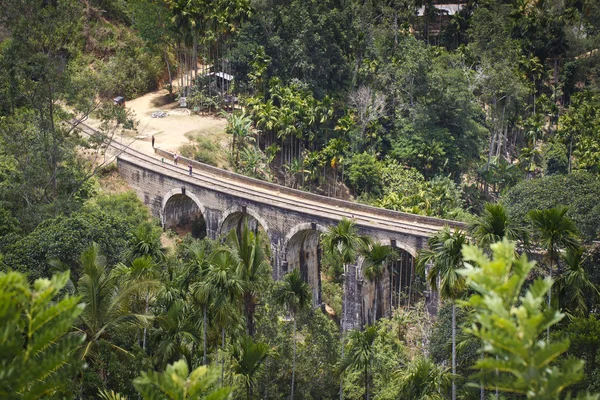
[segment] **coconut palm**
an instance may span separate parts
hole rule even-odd
[[[416,272],[425,277],[427,266],[431,263],[431,268],[428,273],[426,278],[432,288],[439,291],[442,297],[452,301],[452,374],[456,375],[456,306],[455,301],[465,290],[465,279],[456,272],[463,267],[462,246],[469,243],[465,234],[457,230],[451,232],[450,228],[446,226],[428,240],[428,249],[419,251],[416,263]],[[456,385],[453,379],[452,386],[452,399],[456,400]]]
[[[299,269],[295,268],[293,271],[285,275],[282,281],[280,281],[274,291],[274,298],[277,303],[287,308],[292,315],[293,321],[293,356],[292,375],[291,394],[290,398],[294,399],[294,388],[296,357],[296,319],[297,313],[308,306],[311,300],[311,291],[309,285],[302,278]]]
[[[255,312],[261,290],[270,275],[270,266],[267,254],[267,244],[261,231],[254,232],[249,229],[247,219],[244,219],[243,225],[240,234],[235,229],[231,230],[227,237],[226,242],[234,257],[237,265],[237,275],[241,279],[243,290],[242,299],[247,331],[250,336],[254,335],[255,328],[254,319]]]
[[[442,400],[446,398],[446,394],[453,381],[452,375],[449,370],[436,364],[428,358],[419,357],[412,361],[404,368],[395,372],[398,381],[397,392],[397,399],[402,400]]]
[[[363,271],[364,275],[367,279],[375,284],[375,303],[373,315],[374,322],[378,316],[378,305],[381,301],[380,297],[381,295],[381,279],[383,275],[387,270],[387,262],[391,254],[391,247],[376,243],[372,243],[368,248],[363,251],[364,258]]]
[[[527,237],[525,228],[517,223],[509,217],[507,212],[503,205],[499,204],[487,203],[482,214],[471,223],[469,229],[472,236],[479,246],[488,250],[490,245],[501,240],[505,237],[514,241],[526,241]]]
[[[528,217],[533,226],[535,235],[538,245],[545,249],[547,258],[549,263],[549,276],[552,280],[554,265],[558,264],[561,249],[574,249],[578,247],[577,229],[575,224],[566,214],[569,208],[562,206],[545,210],[533,210],[528,213]],[[552,287],[548,292],[548,298],[547,303],[549,308],[552,300]],[[547,333],[547,340],[549,340],[549,327]]]
[[[270,348],[267,344],[260,342],[254,342],[250,336],[244,336],[234,348],[232,354],[234,362],[233,365],[233,372],[238,375],[246,390],[246,395],[247,399],[251,399],[253,390],[256,384],[256,381],[260,374],[262,365],[271,352]]]
[[[596,298],[600,294],[597,288],[589,279],[587,272],[583,267],[584,257],[584,249],[581,247],[567,249],[566,253],[562,255],[564,270],[560,277],[556,280],[555,284],[557,288],[559,303],[563,303],[565,307],[574,315],[581,317],[586,315],[590,298]]]
[[[372,365],[373,359],[375,353],[373,345],[378,336],[377,327],[373,325],[365,327],[364,331],[354,330],[351,331],[349,337],[349,349],[345,356],[341,358],[340,367],[342,372],[350,370],[364,371],[365,399],[369,400],[369,371]]]

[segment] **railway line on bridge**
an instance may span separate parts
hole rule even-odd
[[[460,229],[464,228],[463,224],[453,221],[388,210],[337,199],[289,188],[233,173],[225,170],[219,174],[218,168],[206,165],[180,156],[179,161],[186,165],[190,163],[194,166],[193,175],[189,176],[187,169],[176,166],[169,162],[163,162],[158,158],[132,148],[128,145],[112,140],[109,145],[116,153],[116,158],[124,159],[139,164],[160,173],[172,174],[183,180],[190,180],[201,186],[210,186],[211,189],[279,207],[283,209],[300,210],[318,215],[340,220],[344,218],[354,219],[357,224],[420,235],[426,238],[446,225]],[[101,135],[99,131],[81,122],[78,127],[82,132],[88,135]],[[167,153],[171,160],[174,154],[158,149],[162,154]],[[264,189],[270,185],[272,189]]]

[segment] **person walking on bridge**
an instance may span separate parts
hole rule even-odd
[[[176,153],[175,153],[173,158],[174,164],[174,165],[178,165],[178,161],[179,155]]]
[[[152,147],[153,149],[155,146],[155,138],[153,134],[151,139]]]
[[[192,164],[190,164],[188,165],[189,171],[189,175],[192,176]]]

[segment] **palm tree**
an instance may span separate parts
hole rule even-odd
[[[239,235],[236,229],[231,230],[228,235],[226,241],[237,263],[237,273],[242,282],[243,291],[242,298],[247,330],[248,335],[253,336],[255,331],[254,318],[257,302],[258,304],[259,294],[270,274],[270,266],[267,254],[267,244],[264,239],[261,231],[253,232],[249,229],[247,219],[244,219],[243,227]]]
[[[442,400],[446,398],[446,394],[453,381],[452,375],[448,369],[437,365],[428,358],[419,357],[412,361],[405,368],[395,372],[398,382],[397,391],[399,400]]]
[[[573,221],[566,215],[568,208],[563,206],[545,210],[533,210],[528,213],[528,217],[534,228],[537,241],[540,246],[545,249],[549,264],[549,276],[551,280],[553,276],[553,266],[558,263],[558,257],[561,249],[574,249],[578,247],[577,228]],[[552,291],[550,287],[548,294],[548,307],[550,307],[552,298]],[[547,340],[549,340],[549,327],[547,330]]]
[[[143,292],[144,300],[144,314],[147,315],[149,311],[150,299],[151,292],[154,287],[158,286],[159,282],[159,272],[157,268],[157,265],[149,255],[145,255],[134,259],[129,268],[122,264],[118,264],[113,271],[116,279],[120,279],[122,284],[134,284],[140,281],[146,282],[145,287],[140,287],[140,291]],[[144,325],[143,332],[142,348],[146,350],[146,345],[147,327]]]
[[[196,240],[186,247],[185,252],[188,259],[188,264],[191,271],[185,275],[186,279],[186,287],[192,287],[191,294],[192,300],[196,306],[202,311],[203,341],[203,365],[207,365],[207,328],[208,324],[207,313],[211,296],[207,293],[199,293],[200,283],[192,283],[191,280],[196,280],[196,282],[201,282],[209,267],[209,242],[205,240],[200,241]]]
[[[158,365],[163,367],[182,358],[186,360],[188,367],[192,366],[193,349],[199,341],[199,336],[198,331],[189,307],[184,300],[179,299],[172,304],[167,310],[159,313],[155,318],[155,328],[152,329],[151,337],[153,344],[154,354],[157,360]]]
[[[194,297],[204,304],[210,304],[210,309],[213,316],[213,320],[219,327],[221,331],[222,345],[223,351],[225,346],[225,329],[228,323],[231,319],[232,307],[236,305],[244,290],[244,283],[239,277],[236,269],[237,265],[237,261],[232,253],[227,248],[217,248],[210,257],[210,264],[204,275],[204,279],[198,286],[194,288]],[[222,368],[221,376],[223,376],[224,362],[224,358],[221,360]],[[206,331],[206,323],[204,328]]]
[[[330,226],[321,237],[324,251],[328,253],[335,259],[339,259],[342,263],[344,267],[344,272],[346,273],[350,264],[355,263],[358,255],[361,250],[368,246],[370,239],[364,236],[359,235],[354,221],[344,218],[336,226]],[[341,355],[343,359],[345,349],[343,337],[345,330],[346,317],[345,317],[347,304],[346,299],[347,290],[346,285],[346,279],[344,279],[344,297],[342,303],[341,333],[342,337]],[[343,378],[340,378],[340,400],[343,398]]]
[[[456,272],[463,267],[462,247],[469,242],[465,234],[457,230],[451,232],[449,227],[446,226],[428,240],[428,249],[419,251],[416,263],[416,271],[424,277],[427,267],[431,263],[431,268],[426,278],[433,289],[438,291],[438,280],[439,282],[439,291],[442,297],[452,300],[452,374],[456,375],[456,306],[455,301],[465,290],[465,279]],[[456,400],[456,385],[453,379],[452,386],[452,399]]]
[[[240,149],[248,142],[252,139],[252,119],[243,112],[240,114],[232,114],[227,117],[227,122],[228,122],[225,132],[232,135],[231,154],[235,161],[235,166],[238,167]]]
[[[98,244],[94,243],[81,254],[80,263],[84,273],[77,283],[76,288],[86,306],[80,317],[81,329],[86,335],[87,342],[83,352],[82,359],[93,355],[101,338],[109,338],[111,331],[117,330],[131,323],[139,324],[145,320],[144,316],[131,314],[126,306],[132,294],[136,293],[142,288],[147,286],[149,282],[144,279],[140,279],[134,282],[123,284],[118,280],[118,274],[107,271],[104,258],[100,253],[100,248]],[[110,343],[113,348],[126,353],[127,352],[114,344]],[[102,369],[100,373],[102,379],[106,379]]]
[[[367,279],[375,284],[375,301],[373,321],[377,320],[378,304],[380,303],[381,289],[381,278],[387,270],[387,265],[385,265],[391,254],[391,248],[387,246],[378,243],[374,243],[369,246],[369,248],[363,251],[364,259],[364,275]]]
[[[243,383],[246,390],[247,400],[251,399],[253,389],[256,384],[256,380],[260,373],[262,365],[271,352],[270,348],[267,344],[260,342],[254,342],[250,336],[244,336],[234,348],[232,353],[234,361],[233,367],[233,371],[239,376]]]
[[[365,395],[365,399],[369,400],[369,369],[371,366],[373,361],[374,351],[373,345],[378,336],[377,327],[373,325],[365,327],[364,331],[352,330],[349,336],[349,350],[344,357],[342,357],[340,364],[340,368],[342,372],[352,369],[352,370],[364,371]]]
[[[156,262],[160,262],[164,260],[166,249],[162,246],[161,239],[161,229],[155,225],[149,222],[144,222],[135,229],[129,244],[129,249],[126,257],[130,262],[142,256],[150,256]]]
[[[525,228],[517,224],[514,220],[509,217],[507,212],[502,204],[487,203],[482,214],[471,223],[469,228],[471,235],[481,248],[489,249],[490,245],[501,240],[505,237],[514,241],[526,241],[527,237]]]
[[[590,298],[595,299],[600,295],[597,288],[589,279],[587,271],[583,268],[584,256],[584,249],[581,247],[567,249],[566,253],[561,256],[565,270],[562,274],[556,281],[557,290],[559,302],[564,302],[566,308],[570,310],[572,314],[582,317],[587,313],[588,305]]]
[[[311,291],[309,286],[302,278],[299,269],[295,268],[293,271],[285,275],[283,279],[277,286],[274,291],[274,295],[275,301],[289,310],[293,318],[293,356],[292,377],[291,394],[290,398],[294,399],[294,388],[296,356],[296,317],[298,312],[307,307],[311,300]]]

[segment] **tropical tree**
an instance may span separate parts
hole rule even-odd
[[[397,399],[402,400],[445,400],[448,389],[452,386],[453,377],[448,368],[443,367],[438,365],[429,359],[422,357],[418,357],[410,362],[406,367],[396,371],[395,374],[397,381]]]
[[[381,302],[381,279],[383,275],[387,270],[386,262],[387,262],[391,254],[391,247],[383,245],[379,243],[371,243],[369,247],[363,250],[364,261],[363,264],[363,271],[364,275],[369,281],[374,282],[375,288],[375,303],[373,315],[373,322],[378,318],[378,306]]]
[[[249,229],[247,219],[244,219],[243,226],[239,234],[235,228],[229,232],[226,241],[235,259],[237,266],[237,274],[242,283],[243,292],[242,299],[247,331],[250,336],[254,335],[255,329],[254,316],[259,298],[259,294],[270,276],[270,266],[267,254],[267,244],[261,231],[254,232]]]
[[[222,345],[222,349],[225,350],[225,331],[227,326],[232,320],[232,316],[240,298],[244,290],[244,283],[240,278],[237,271],[237,260],[229,249],[225,248],[217,248],[213,253],[210,258],[209,266],[204,275],[204,279],[194,290],[195,298],[204,304],[210,304],[209,308],[215,325],[219,327],[221,332]],[[221,361],[222,367],[221,375],[223,375],[224,363],[224,357]],[[206,324],[204,328],[206,331]]]
[[[140,295],[144,297],[143,304],[144,306],[143,313],[147,315],[149,311],[152,290],[158,287],[160,274],[156,264],[149,254],[134,259],[129,268],[123,264],[118,264],[113,271],[116,279],[120,279],[122,285],[130,285],[141,281],[146,283],[145,287],[139,287],[140,291]],[[143,330],[142,349],[146,349],[147,326],[144,326]]]
[[[228,387],[223,387],[218,389],[214,389],[215,383],[218,378],[218,372],[205,366],[201,366],[190,372],[188,365],[184,360],[180,360],[167,366],[164,372],[159,372],[153,371],[143,372],[142,375],[134,380],[134,385],[144,400],[164,399],[175,400],[225,400],[231,398],[232,388]]]
[[[519,394],[528,399],[551,399],[560,398],[565,389],[583,377],[583,361],[571,357],[558,365],[555,361],[569,349],[569,340],[564,340],[552,343],[539,339],[547,327],[557,324],[565,315],[549,307],[543,307],[544,298],[552,285],[552,281],[549,277],[536,279],[527,289],[523,287],[536,263],[528,261],[525,254],[519,258],[515,251],[515,244],[505,239],[491,246],[493,259],[489,259],[480,248],[465,245],[463,252],[465,267],[459,273],[467,279],[468,285],[475,293],[464,304],[474,310],[474,323],[465,329],[465,333],[473,335],[483,342],[482,350],[484,357],[476,362],[475,368],[481,371],[480,377],[488,388],[503,392]],[[597,396],[586,396],[580,392],[580,399],[597,399]]]
[[[82,359],[89,357],[93,359],[100,340],[104,338],[109,338],[112,332],[134,324],[143,324],[146,320],[145,316],[132,314],[127,306],[131,296],[149,283],[142,278],[133,283],[121,285],[117,274],[107,271],[105,260],[101,254],[99,245],[94,243],[83,252],[80,259],[80,264],[84,273],[77,283],[76,288],[82,300],[87,306],[79,318],[80,328],[86,335],[86,344],[82,355]],[[126,353],[126,351],[113,343],[109,342],[110,346],[121,352]],[[105,378],[103,368],[100,372],[101,379]]]
[[[506,210],[502,204],[487,203],[481,215],[474,219],[469,228],[471,235],[478,245],[488,250],[490,245],[501,240],[505,237],[514,241],[525,241],[527,237],[525,228],[516,223],[513,219],[510,218]]]
[[[151,337],[153,342],[154,356],[159,366],[164,367],[170,363],[181,359],[186,361],[189,367],[192,365],[193,350],[199,341],[199,334],[196,323],[194,323],[192,311],[189,306],[183,299],[178,299],[166,310],[159,312],[154,318],[154,326],[152,330]]]
[[[84,307],[77,296],[60,296],[69,281],[69,272],[67,271],[52,276],[50,279],[37,279],[31,287],[24,275],[16,272],[0,273],[0,350],[0,397],[7,398],[39,399],[61,397],[66,394],[65,389],[78,371],[78,361],[75,353],[86,337],[80,334],[69,334],[73,324],[83,311]]]
[[[285,275],[283,279],[276,287],[273,294],[276,302],[281,305],[287,308],[292,315],[293,321],[293,329],[292,333],[293,343],[292,380],[291,389],[291,394],[290,398],[294,399],[294,388],[296,361],[296,333],[297,313],[308,306],[311,300],[311,291],[309,285],[302,278],[299,269],[295,268],[293,271]]]
[[[364,249],[370,242],[369,238],[364,236],[359,235],[354,220],[343,218],[337,225],[328,227],[327,231],[321,235],[321,239],[324,251],[334,258],[340,260],[343,265],[344,273],[348,271],[350,264],[357,262],[357,257],[362,249]],[[341,325],[342,339],[346,328],[346,319],[345,317],[347,304],[345,300],[347,292],[347,287],[343,291],[342,310],[342,320]],[[340,377],[340,399],[343,399],[343,377]],[[342,359],[344,356],[345,348],[343,338],[342,341]],[[346,280],[344,280],[344,287],[346,284]]]
[[[252,398],[253,390],[256,385],[256,381],[260,374],[262,365],[271,352],[270,348],[267,344],[260,342],[254,342],[250,336],[245,336],[240,339],[238,345],[234,346],[232,355],[234,360],[233,367],[233,372],[238,375],[243,384],[246,391],[246,396],[248,400]]]
[[[562,272],[555,283],[557,290],[559,304],[562,303],[563,307],[570,311],[571,314],[579,317],[583,317],[587,314],[589,301],[595,299],[600,295],[597,287],[590,281],[588,274],[583,265],[585,260],[583,247],[576,247],[574,248],[568,248],[565,253],[561,255],[562,263],[564,267]]]
[[[452,301],[452,374],[456,376],[456,299],[460,297],[465,289],[465,283],[464,279],[457,271],[463,267],[462,247],[468,243],[465,233],[456,230],[452,233],[450,228],[446,226],[440,231],[432,236],[428,241],[428,248],[420,251],[416,261],[416,272],[425,277],[428,265],[431,264],[431,268],[427,274],[426,278],[432,288],[439,291],[442,297]],[[456,400],[456,385],[453,379],[452,386],[452,399]]]
[[[160,262],[164,260],[166,251],[161,242],[161,229],[155,225],[149,222],[144,222],[137,227],[132,233],[132,237],[129,244],[129,249],[127,253],[127,259],[131,262],[140,257],[149,256],[156,262]]]
[[[534,229],[534,235],[537,241],[538,245],[545,249],[547,258],[549,265],[549,278],[552,279],[554,266],[558,264],[561,249],[574,249],[578,247],[577,228],[573,221],[566,215],[568,208],[563,206],[558,207],[545,210],[532,210],[527,215]],[[552,287],[547,291],[548,297],[548,307],[550,307],[552,299]],[[547,333],[549,341],[549,326]]]
[[[375,350],[373,345],[378,336],[377,327],[373,325],[365,327],[363,331],[355,330],[351,330],[349,337],[349,350],[342,358],[340,362],[340,370],[343,372],[349,370],[355,370],[364,372],[365,395],[365,399],[369,400],[369,371],[372,366]]]
[[[243,112],[241,114],[235,113],[228,116],[227,121],[226,133],[231,134],[232,135],[231,154],[234,159],[236,167],[238,167],[240,150],[244,147],[246,143],[254,139],[252,131],[252,119]]]

